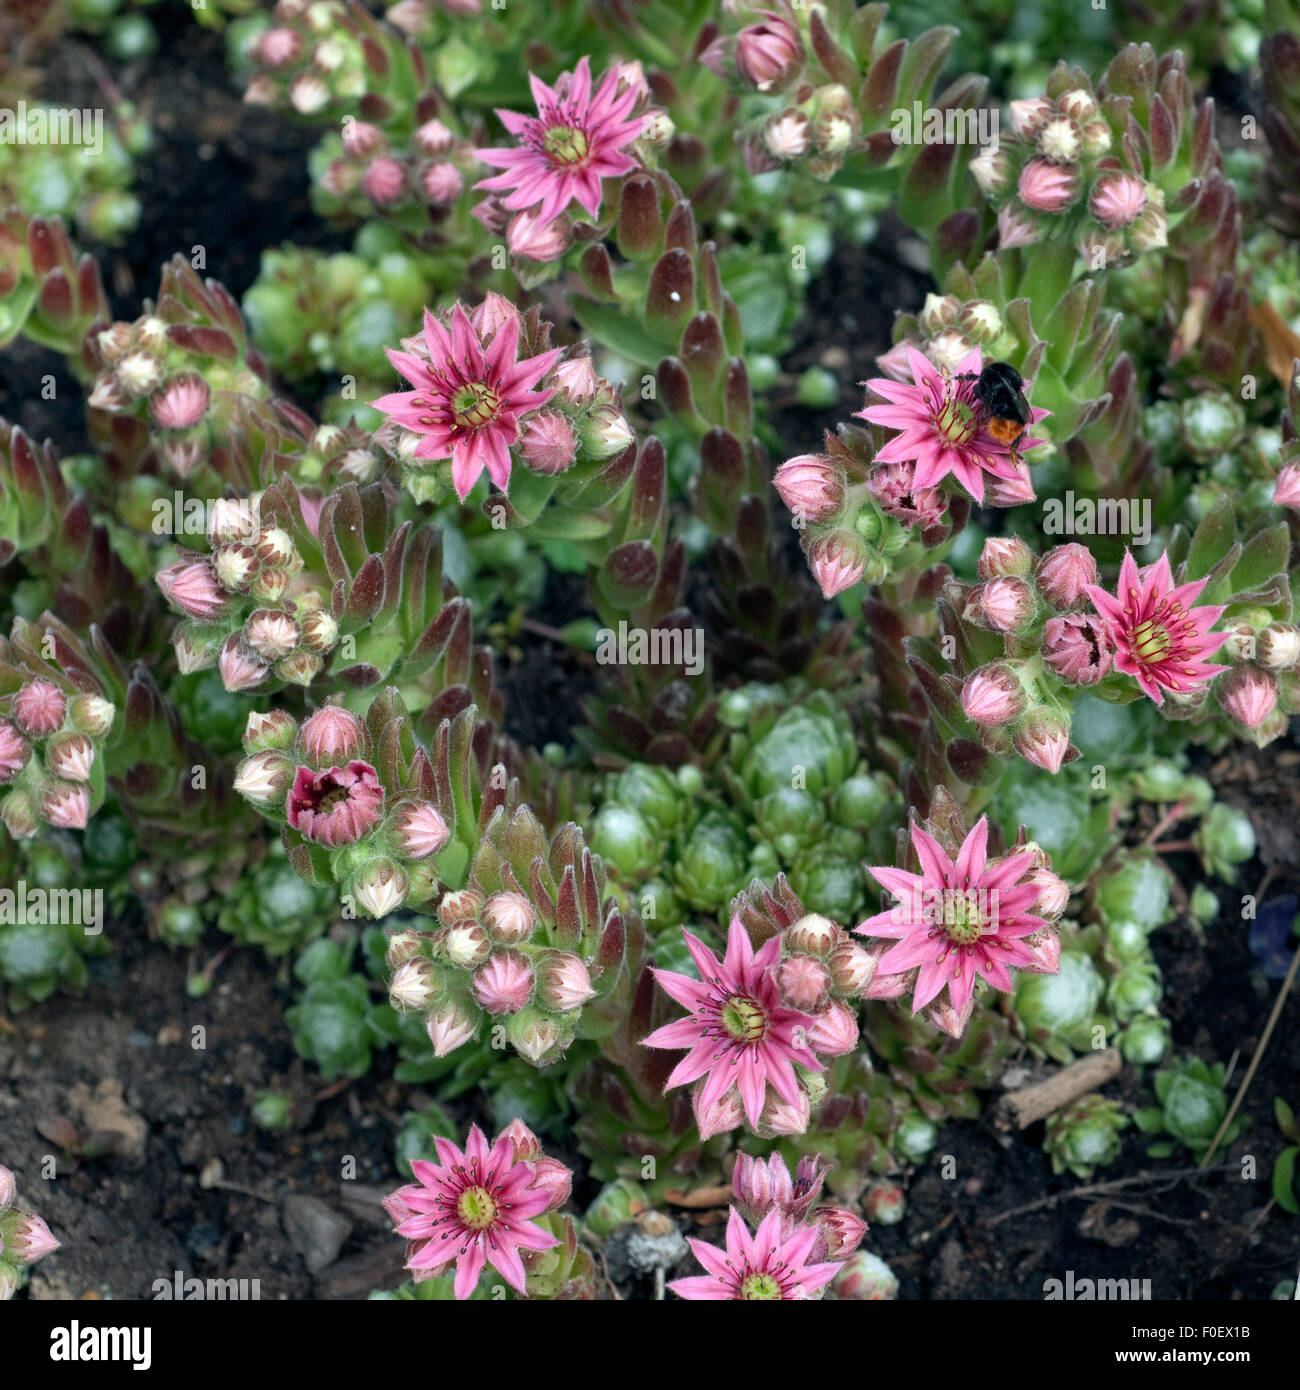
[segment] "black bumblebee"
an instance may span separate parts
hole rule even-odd
[[[1015,368],[1006,362],[993,361],[986,364],[978,375],[967,373],[958,379],[973,379],[977,382],[974,393],[983,411],[985,428],[1000,444],[1012,449],[1031,422],[1031,411],[1023,389],[1023,379]]]

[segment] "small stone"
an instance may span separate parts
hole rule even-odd
[[[353,1225],[318,1198],[300,1194],[292,1194],[284,1201],[283,1218],[286,1234],[303,1258],[309,1272],[315,1275],[334,1264]]]

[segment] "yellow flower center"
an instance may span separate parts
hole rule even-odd
[[[732,996],[721,1010],[721,1022],[728,1034],[738,1043],[751,1044],[761,1042],[766,1034],[767,1020],[765,1011],[756,1001],[745,996]]]
[[[543,137],[543,145],[548,156],[556,163],[568,165],[577,165],[587,158],[589,147],[585,133],[577,128],[565,125],[556,125],[547,129]]]
[[[476,1186],[465,1190],[460,1196],[457,1205],[457,1213],[460,1220],[466,1228],[476,1231],[486,1230],[496,1221],[498,1213],[497,1204],[490,1192],[482,1186]]]
[[[490,422],[495,416],[501,405],[500,397],[496,391],[484,383],[472,383],[464,386],[457,391],[453,399],[453,418],[456,425],[464,429],[473,429]]]
[[[782,1296],[779,1284],[770,1274],[753,1272],[749,1274],[739,1283],[739,1299],[744,1300],[781,1300]]]
[[[1164,659],[1169,653],[1173,645],[1171,635],[1165,626],[1149,619],[1134,630],[1132,638],[1132,644],[1136,658],[1145,663],[1155,663]]]

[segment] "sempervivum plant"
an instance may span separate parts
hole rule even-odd
[[[571,822],[548,837],[529,808],[498,806],[484,826],[465,885],[448,889],[437,901],[437,931],[395,930],[389,940],[390,996],[396,1008],[422,1015],[436,1057],[445,1056],[486,1032],[538,1066],[555,1061],[582,1032],[584,1005],[599,1003],[614,988],[622,971],[626,926],[615,901],[605,895],[603,868]]]
[[[1121,1133],[1130,1123],[1118,1101],[1093,1093],[1077,1100],[1048,1117],[1043,1149],[1051,1156],[1053,1171],[1058,1174],[1067,1170],[1083,1180],[1090,1179],[1097,1168],[1109,1165],[1118,1158],[1122,1146]]]
[[[729,1210],[725,1250],[699,1240],[691,1240],[691,1250],[707,1274],[677,1280],[670,1286],[679,1297],[689,1300],[801,1300],[819,1297],[866,1234],[866,1223],[850,1209],[818,1205],[825,1166],[817,1159],[801,1161],[793,1177],[779,1154],[765,1161],[739,1155],[733,1174],[734,1205]]]
[[[913,821],[908,858],[921,872],[881,866],[869,870],[895,902],[856,927],[859,934],[895,943],[885,949],[876,948],[875,975],[868,993],[877,999],[911,995],[911,1009],[954,1037],[961,1036],[972,1009],[977,984],[982,980],[998,990],[1012,991],[1011,967],[1037,974],[1056,974],[1061,944],[1053,922],[1064,908],[1067,892],[1040,852],[1021,846],[1001,857],[988,855],[989,827],[985,816],[961,839],[962,818],[950,801],[937,801],[926,825]]]
[[[1227,1113],[1228,1099],[1225,1089],[1226,1068],[1223,1063],[1207,1064],[1198,1057],[1188,1055],[1156,1074],[1153,1081],[1157,1105],[1138,1112],[1134,1118],[1140,1130],[1157,1138],[1146,1149],[1152,1157],[1167,1157],[1183,1145],[1199,1158],[1204,1154],[1215,1138]],[[1247,1119],[1238,1116],[1225,1131],[1220,1143],[1230,1143],[1245,1130]]]
[[[593,1275],[591,1255],[578,1244],[572,1219],[557,1213],[569,1198],[572,1172],[557,1160],[544,1156],[538,1138],[518,1119],[507,1126],[490,1146],[480,1128],[471,1125],[464,1149],[444,1137],[435,1139],[438,1161],[411,1160],[415,1181],[398,1189],[384,1201],[397,1233],[408,1239],[407,1266],[418,1280],[435,1277],[453,1267],[455,1298],[469,1299],[487,1266],[520,1296],[530,1298],[573,1299],[588,1297]]]
[[[31,1266],[59,1248],[60,1242],[53,1236],[45,1222],[17,1198],[15,1175],[8,1169],[0,1166],[0,1301],[7,1301],[28,1278]]]

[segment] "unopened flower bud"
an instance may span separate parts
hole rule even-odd
[[[1300,463],[1292,462],[1283,466],[1277,476],[1273,501],[1277,504],[1293,509],[1300,509]]]
[[[289,577],[285,569],[263,568],[250,581],[248,591],[253,598],[265,604],[275,604],[284,599],[288,590]]]
[[[1038,889],[1038,895],[1029,911],[1048,920],[1054,920],[1063,914],[1070,898],[1070,889],[1064,879],[1047,868],[1039,867],[1028,872],[1023,881]]]
[[[576,457],[576,441],[572,426],[567,417],[557,411],[544,410],[533,413],[521,426],[519,450],[531,470],[546,476],[553,476],[564,472],[572,466]]]
[[[971,593],[965,613],[968,620],[977,622],[996,631],[1009,633],[1020,631],[1034,616],[1034,591],[1024,579],[1005,576],[976,587]]]
[[[979,578],[987,581],[1002,577],[1024,577],[1031,571],[1034,561],[1033,553],[1020,537],[988,537],[976,565]]]
[[[1106,227],[1115,230],[1130,225],[1141,214],[1147,199],[1145,182],[1129,173],[1111,172],[1099,176],[1089,195],[1089,208],[1093,216]]]
[[[795,108],[771,115],[764,125],[763,136],[764,145],[775,158],[789,161],[799,159],[807,153],[812,144],[812,123],[805,113]]]
[[[74,727],[92,738],[101,739],[106,738],[112,729],[116,715],[116,706],[103,697],[89,693],[82,693],[72,697],[69,708],[71,721]]]
[[[240,636],[237,632],[231,635],[222,645],[218,662],[218,667],[224,687],[228,691],[234,693],[254,688],[264,680],[269,670],[268,666],[253,656],[245,647]]]
[[[766,12],[768,16],[765,22],[745,27],[737,37],[735,49],[736,68],[742,79],[761,92],[772,92],[780,89],[793,80],[803,66],[804,50],[798,31],[787,19],[773,12]]]
[[[357,902],[372,918],[379,919],[400,908],[406,898],[409,888],[409,881],[403,869],[388,858],[380,858],[371,862],[353,882],[352,892]]]
[[[823,1010],[815,1015],[805,1031],[807,1044],[814,1052],[828,1056],[842,1056],[852,1052],[857,1047],[859,1039],[859,1028],[857,1012],[838,1000],[831,999]]]
[[[226,596],[219,585],[211,565],[204,561],[179,561],[160,570],[155,579],[167,602],[177,611],[199,621],[209,621],[221,614],[226,605]]]
[[[863,1210],[869,1223],[887,1226],[898,1224],[905,1214],[906,1201],[903,1189],[896,1183],[886,1178],[872,1183],[868,1188],[862,1199]]]
[[[876,972],[878,957],[865,948],[852,941],[844,941],[832,951],[827,961],[830,970],[835,992],[849,998],[866,997]]]
[[[252,754],[240,764],[233,785],[235,791],[257,806],[282,805],[295,776],[297,764],[280,748],[267,748]]]
[[[1019,680],[1007,665],[995,663],[978,669],[971,674],[964,683],[961,694],[962,707],[969,718],[984,727],[997,727],[1012,722],[1023,712],[1025,705],[1024,691]]]
[[[814,578],[828,599],[853,586],[865,576],[869,557],[867,545],[853,530],[840,529],[816,538],[808,549],[808,562]]]
[[[303,760],[312,766],[321,767],[343,764],[355,758],[365,758],[369,754],[370,741],[364,726],[358,717],[348,710],[338,705],[326,705],[315,711],[303,724],[298,736],[298,747]]]
[[[1071,164],[1078,159],[1082,152],[1083,144],[1082,132],[1078,123],[1066,117],[1057,116],[1050,119],[1041,126],[1036,135],[1036,148],[1043,158],[1054,164]]]
[[[427,1019],[426,1028],[435,1057],[444,1057],[472,1040],[478,1028],[478,1019],[459,1003],[448,1003],[438,1007]]]
[[[1011,100],[1009,108],[1013,133],[1022,139],[1032,139],[1037,132],[1054,114],[1053,104],[1045,97],[1039,97]]]
[[[289,748],[297,737],[298,727],[296,721],[285,711],[277,709],[266,711],[253,711],[248,716],[242,738],[242,742],[245,752],[250,754],[264,750]]]
[[[547,1008],[563,1012],[578,1008],[595,994],[587,968],[577,955],[567,951],[557,951],[546,954],[537,967],[538,1001]]]
[[[161,428],[179,431],[191,428],[205,417],[211,399],[208,385],[196,373],[186,372],[178,375],[151,396],[149,406],[153,418]]]
[[[1047,710],[1029,715],[1014,734],[1013,743],[1017,752],[1028,761],[1054,774],[1059,771],[1069,749],[1069,729],[1060,716]]]
[[[23,685],[13,699],[12,712],[18,728],[29,736],[42,737],[50,734],[62,727],[67,706],[63,692],[52,681],[37,679]]]
[[[1043,213],[1058,213],[1064,211],[1077,199],[1080,189],[1079,176],[1072,166],[1056,164],[1040,157],[1029,161],[1022,169],[1018,181],[1018,190],[1021,201],[1028,209]]]
[[[441,952],[448,962],[460,969],[473,969],[487,960],[492,950],[492,941],[482,926],[471,920],[466,920],[446,928],[440,939]]]
[[[1278,671],[1290,669],[1300,663],[1300,627],[1293,623],[1269,623],[1257,636],[1257,654],[1260,664],[1269,670]]]
[[[445,926],[450,926],[457,922],[477,920],[484,904],[484,896],[475,889],[467,889],[448,891],[440,901],[437,910],[438,921]]]
[[[25,766],[30,756],[30,747],[14,725],[7,720],[0,719],[0,784],[7,782]]]
[[[389,997],[393,1007],[402,1012],[423,1012],[434,996],[437,988],[436,972],[431,962],[423,957],[416,957],[398,966],[391,976],[389,988]]]
[[[60,1247],[60,1242],[54,1237],[46,1224],[40,1217],[23,1213],[11,1230],[4,1249],[5,1256],[11,1256],[19,1265],[28,1266],[33,1265]]]
[[[536,919],[535,911],[527,898],[519,894],[509,892],[493,893],[483,905],[479,920],[495,942],[507,946],[522,943],[531,935]]]
[[[435,805],[427,802],[411,802],[403,805],[395,812],[393,827],[402,853],[415,860],[423,859],[440,851],[448,841],[450,833],[445,821]]]
[[[117,385],[127,397],[136,398],[149,394],[161,384],[164,373],[163,363],[151,353],[136,350],[129,353],[117,364],[114,375]]]
[[[817,524],[830,522],[839,516],[845,507],[847,479],[843,465],[825,456],[815,455],[800,455],[786,461],[775,472],[773,484],[787,507],[796,519]]]
[[[47,823],[53,827],[67,829],[84,829],[90,814],[90,793],[87,786],[71,782],[51,779],[42,785],[38,799],[40,814]]]
[[[213,572],[220,587],[228,593],[246,592],[257,573],[258,561],[252,546],[245,544],[224,545],[215,552],[212,563]]]
[[[473,981],[473,991],[480,1004],[487,1012],[495,1014],[513,1013],[525,1007],[532,997],[534,982],[533,972],[526,959],[517,952],[507,950],[497,952],[476,971]]]
[[[1098,583],[1098,574],[1095,560],[1086,546],[1076,543],[1069,543],[1054,547],[1043,556],[1035,575],[1035,584],[1039,595],[1055,608],[1062,611],[1076,607],[1085,601],[1087,588]]]
[[[819,1230],[824,1251],[823,1259],[838,1262],[844,1260],[859,1246],[867,1228],[867,1223],[855,1213],[846,1208],[828,1206],[819,1208],[812,1214]]]
[[[48,769],[56,776],[70,782],[79,783],[89,781],[95,758],[95,745],[86,734],[68,731],[55,734],[47,745],[45,757]]]
[[[791,925],[784,934],[784,942],[788,951],[821,957],[825,956],[843,939],[843,933],[837,925],[826,917],[816,914],[808,914]]]
[[[296,622],[285,611],[270,609],[261,609],[252,613],[246,621],[244,631],[244,639],[250,651],[263,660],[273,662],[287,655],[297,647],[300,635]]]
[[[506,1025],[507,1039],[519,1054],[536,1066],[556,1059],[572,1036],[571,1029],[559,1019],[532,1007],[525,1007],[512,1013]]]
[[[828,1001],[831,982],[829,971],[822,961],[811,955],[796,954],[788,957],[779,964],[776,975],[777,983],[783,1001],[790,1007],[805,1013],[814,1013]]]
[[[1218,680],[1217,692],[1220,703],[1230,718],[1250,729],[1258,728],[1273,711],[1277,702],[1277,685],[1271,674],[1254,665],[1243,665],[1231,669]]]
[[[35,803],[27,791],[20,788],[12,790],[0,800],[0,820],[13,838],[19,840],[29,838],[34,835],[41,826]]]
[[[873,1254],[859,1250],[850,1256],[834,1279],[832,1285],[838,1299],[854,1301],[889,1301],[897,1298],[899,1286],[897,1277],[883,1260]]]

